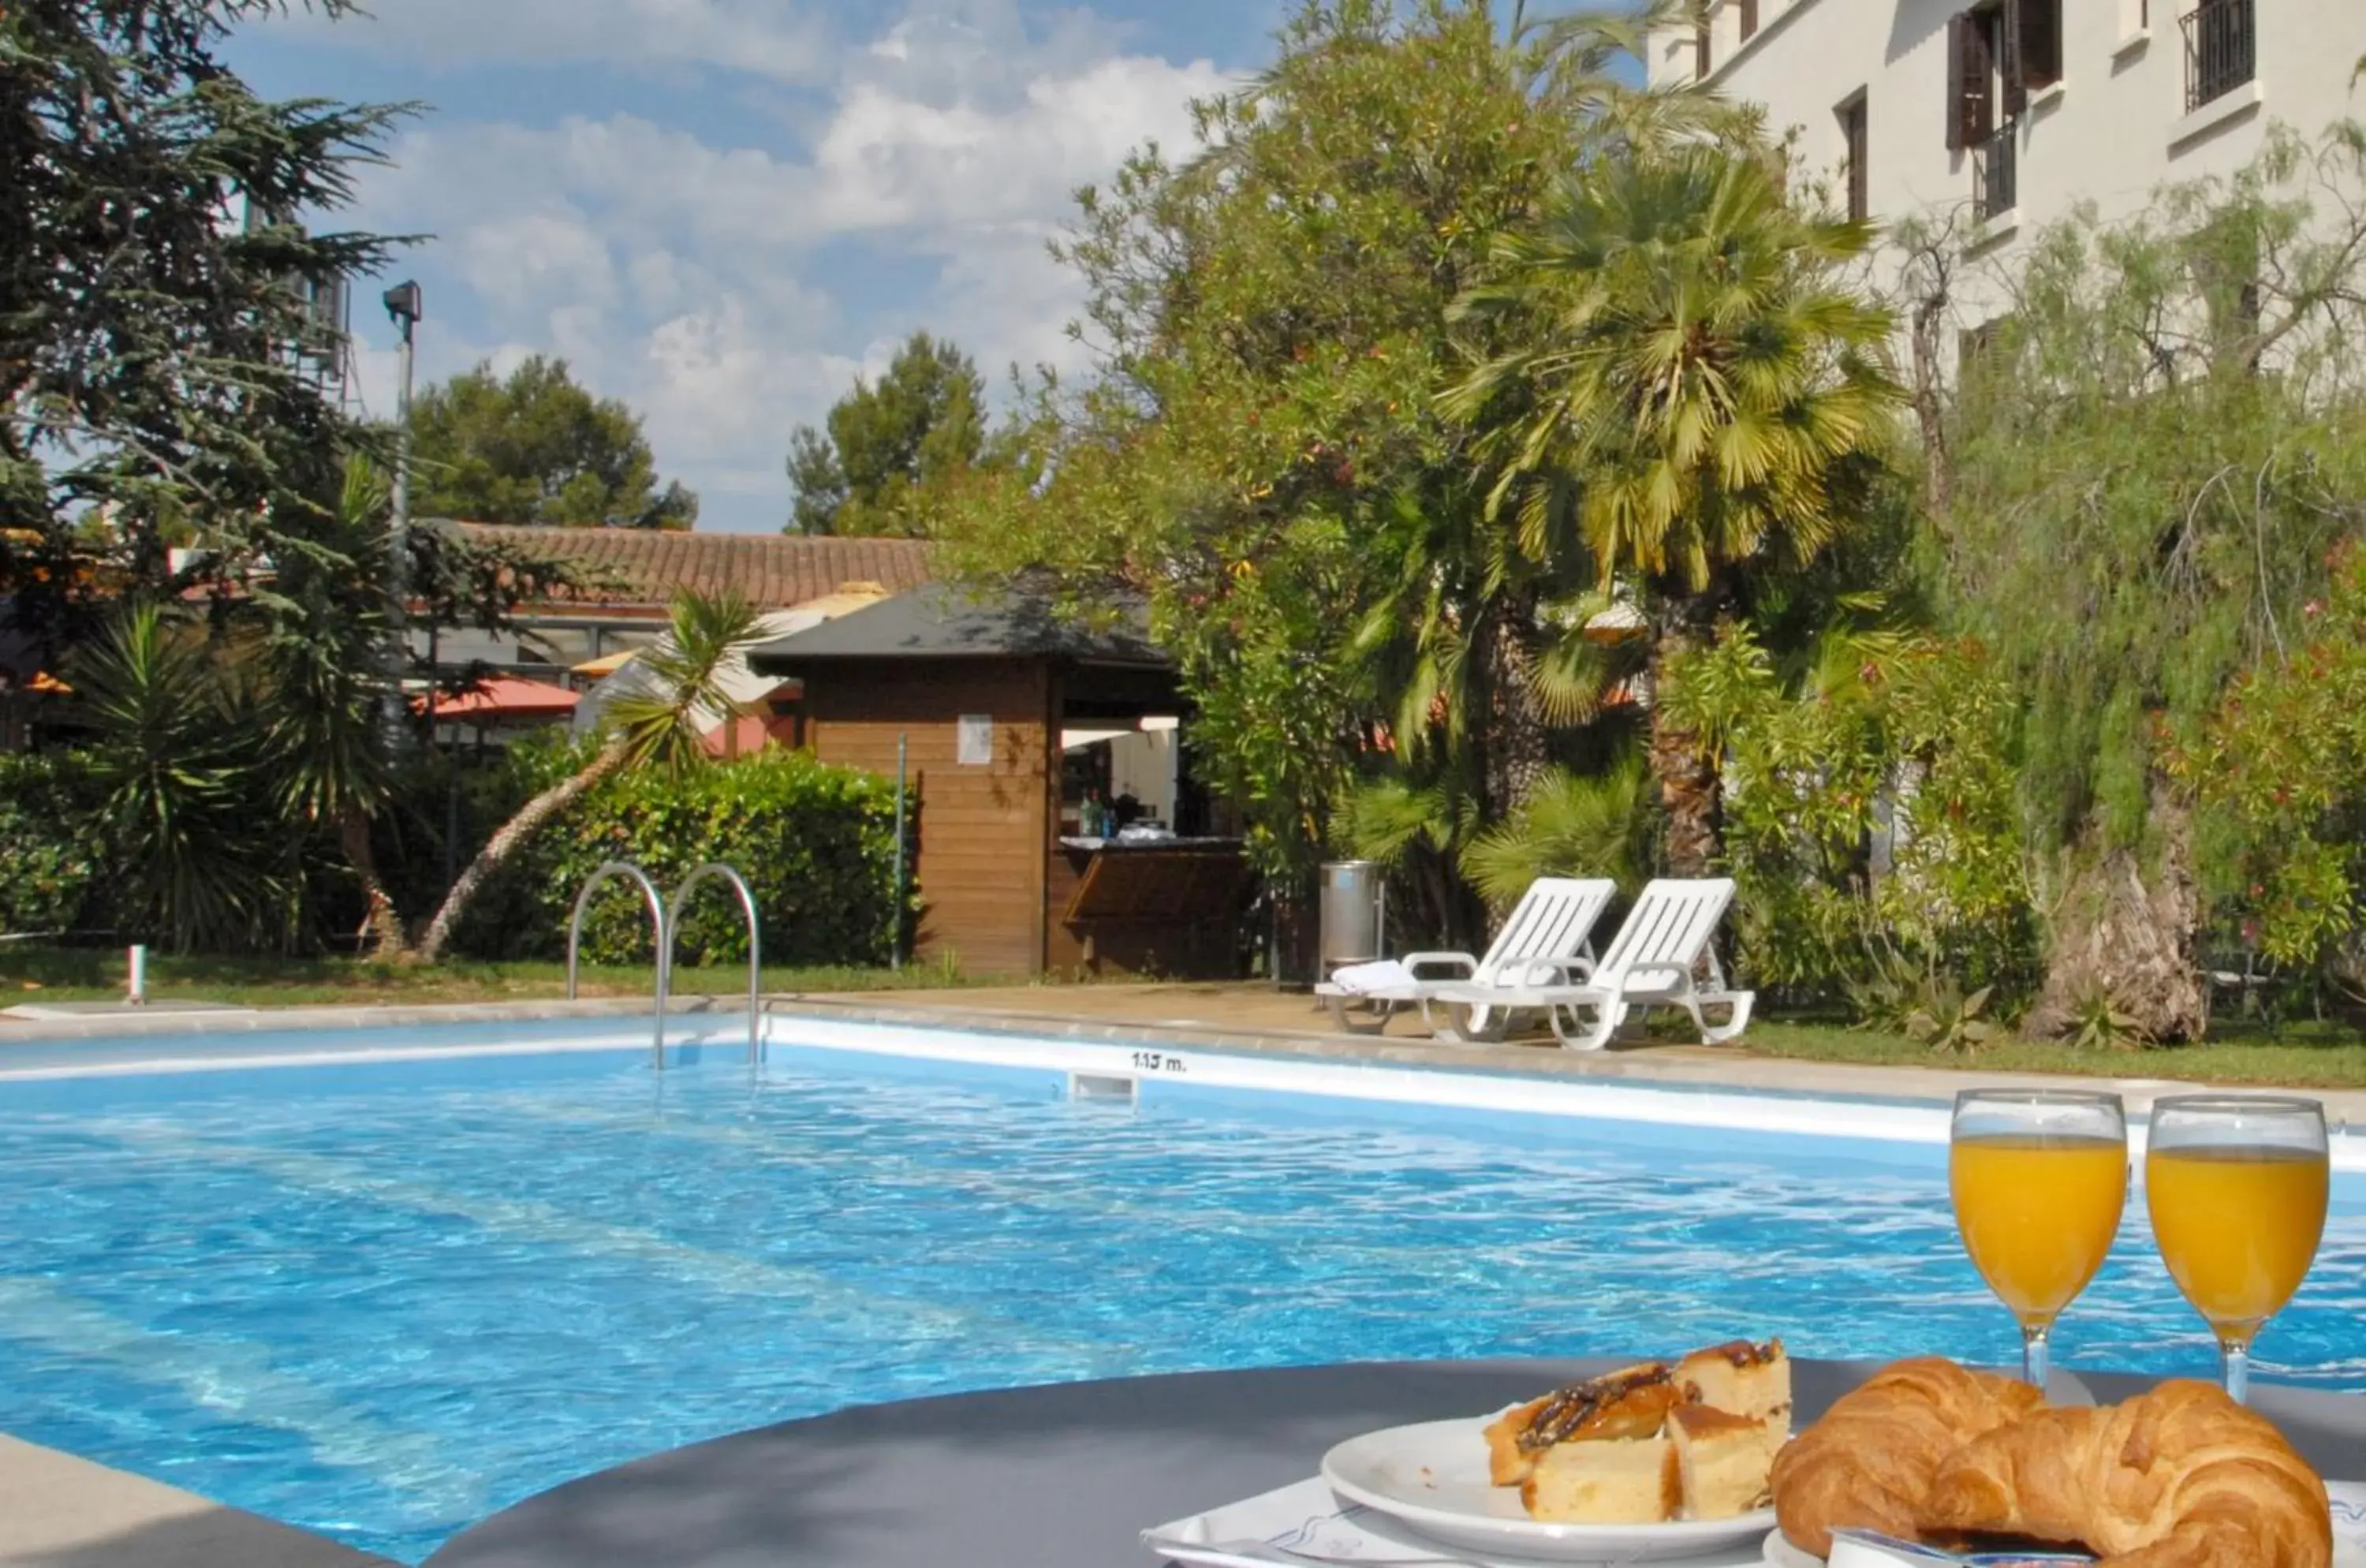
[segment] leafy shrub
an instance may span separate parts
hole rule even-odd
[[[895,924],[892,904],[894,842],[893,784],[857,771],[823,764],[803,751],[767,749],[746,758],[670,775],[655,769],[622,775],[596,790],[534,840],[463,925],[456,945],[472,957],[561,956],[573,897],[603,862],[629,861],[647,868],[670,901],[682,879],[704,862],[728,863],[747,878],[756,897],[767,960],[789,964],[866,964],[885,962]],[[652,952],[646,909],[630,882],[620,878],[601,891],[585,917],[583,951],[587,960],[604,963],[648,962]],[[745,962],[745,925],[727,883],[704,884],[682,916],[677,961],[687,964]],[[504,788],[524,794],[579,764],[575,749],[546,745],[519,749]]]
[[[2232,683],[2193,745],[2171,751],[2173,771],[2195,785],[2223,863],[2219,891],[2235,914],[2256,921],[2259,951],[2272,962],[2303,969],[2338,960],[2360,936],[2360,891],[2366,891],[2366,554],[2350,547],[2335,556],[2329,595],[2304,605],[2301,620],[2308,641],[2280,657],[2275,651]]]
[[[2000,1001],[2034,978],[2034,931],[2007,742],[2013,711],[2010,694],[1977,647],[1905,633],[1834,629],[1819,637],[1811,662],[1787,679],[1747,627],[1736,626],[1686,660],[1671,684],[1685,723],[1720,740],[1726,760],[1726,852],[1739,888],[1735,914],[1741,964],[1759,985],[1805,993],[1869,998],[1898,973],[1945,976],[1962,992],[1996,990]],[[1887,837],[1889,865],[1878,869],[1873,846]]]
[[[0,932],[54,932],[113,925],[106,855],[91,815],[86,771],[75,765],[71,753],[0,753]]]

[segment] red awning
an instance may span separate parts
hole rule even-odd
[[[481,723],[562,717],[571,715],[580,701],[580,694],[562,687],[517,677],[497,676],[484,680],[457,694],[439,693],[432,694],[434,718],[445,722]],[[422,707],[422,699],[412,699],[415,712]]]

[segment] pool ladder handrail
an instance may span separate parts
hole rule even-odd
[[[662,1072],[666,1065],[664,1050],[665,1024],[670,996],[673,949],[678,932],[676,922],[669,918],[666,901],[649,874],[634,862],[603,862],[580,889],[571,911],[567,947],[566,998],[571,1001],[578,998],[581,923],[592,895],[607,881],[622,875],[637,884],[652,919],[658,954],[652,1048],[652,1067]],[[749,1063],[760,1060],[760,1030],[759,1013],[760,965],[760,923],[751,889],[738,870],[721,863],[708,863],[694,869],[677,887],[674,900],[677,909],[700,881],[717,875],[727,877],[737,890],[748,924],[750,942],[748,998]]]
[[[747,982],[747,1002],[749,1060],[752,1066],[760,1060],[760,924],[755,897],[745,877],[728,863],[706,863],[690,872],[674,890],[670,924],[663,945],[661,986],[663,995],[670,994],[670,980],[682,915],[690,896],[701,882],[717,876],[726,879],[735,890],[745,919],[749,946]]]

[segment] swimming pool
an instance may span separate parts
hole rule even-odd
[[[1779,1332],[1804,1354],[1880,1358],[1925,1349],[2005,1360],[2015,1336],[1955,1247],[1937,1146],[1232,1093],[1153,1079],[1137,1102],[1072,1099],[1062,1073],[782,1047],[755,1073],[722,1048],[659,1076],[631,1049],[0,1082],[0,1165],[21,1201],[0,1207],[0,1409],[15,1432],[413,1562],[470,1521],[562,1480],[678,1443],[846,1404],[988,1386],[1222,1366],[1493,1354],[1609,1354]],[[2146,1245],[2139,1217],[2056,1340],[2062,1364],[2203,1372],[2212,1354]],[[2262,1341],[2262,1372],[2366,1390],[2366,1333],[2357,1318],[2366,1209],[2345,1177],[2323,1258],[2300,1303]]]

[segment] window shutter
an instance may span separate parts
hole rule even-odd
[[[1696,51],[1695,77],[1696,81],[1706,80],[1710,73],[1712,64],[1710,26],[1704,18],[1696,24],[1695,43]]]
[[[2002,84],[2002,117],[2009,121],[2019,118],[2026,108],[2027,88],[2022,26],[2025,7],[2021,0],[2005,0],[2000,19],[1999,34],[2002,50],[1998,73]]]
[[[1957,18],[1961,25],[1960,69],[1954,86],[1958,119],[1956,146],[1968,147],[1987,140],[1995,129],[1994,60],[1987,19],[1968,13]]]
[[[1746,40],[1754,35],[1759,26],[1758,0],[1739,0],[1738,8],[1741,39]]]
[[[1966,76],[1966,65],[1969,46],[1969,17],[1962,13],[1948,19],[1946,73],[1944,95],[1946,114],[1945,124],[1946,146],[1951,151],[1959,151],[1966,146],[1965,106],[1962,97],[1962,85]]]

